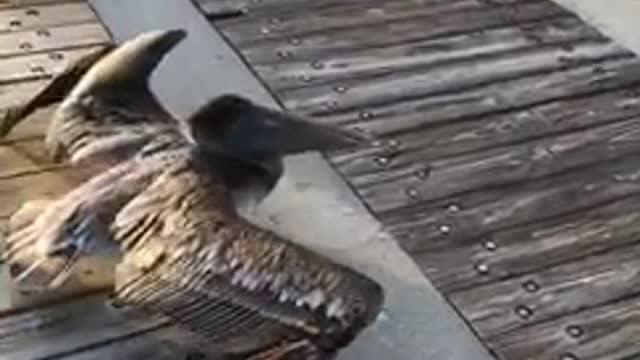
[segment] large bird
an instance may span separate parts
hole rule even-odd
[[[186,37],[185,30],[155,30],[142,33],[118,46],[108,46],[79,59],[58,75],[43,89],[23,104],[7,109],[0,120],[0,136],[4,136],[18,123],[37,109],[59,101],[63,101],[55,110],[46,134],[46,146],[53,159],[59,161],[66,158],[77,164],[84,160],[103,160],[109,165],[127,158],[133,154],[148,142],[150,138],[164,134],[174,123],[172,118],[159,103],[149,88],[149,77],[167,53]]]
[[[28,226],[9,236],[7,257],[10,263],[22,265],[21,274],[16,274],[16,283],[31,287],[54,287],[62,284],[73,265],[83,254],[92,254],[117,245],[121,259],[116,269],[114,298],[117,302],[164,315],[208,344],[206,350],[232,358],[257,359],[331,359],[339,349],[350,343],[376,316],[383,300],[383,290],[375,281],[248,222],[238,216],[230,192],[258,183],[268,192],[282,172],[280,161],[283,155],[311,150],[323,150],[356,143],[354,138],[327,127],[314,125],[290,115],[260,106],[237,96],[223,96],[210,102],[188,120],[189,132],[184,134],[177,127],[170,137],[181,145],[167,149],[150,143],[136,156],[107,170],[52,204]]]

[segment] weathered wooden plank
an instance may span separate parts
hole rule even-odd
[[[67,192],[80,181],[82,177],[87,175],[72,169],[66,169],[60,170],[62,166],[53,166],[33,165],[29,168],[29,160],[16,155],[12,161],[18,162],[22,159],[24,165],[22,172],[9,173],[4,178],[0,179],[0,217],[7,217],[14,213],[24,202],[42,198],[55,198]],[[12,164],[9,164],[6,168],[10,168]],[[6,164],[2,163],[3,169]]]
[[[309,9],[299,8],[302,12],[298,14],[284,13],[275,22],[260,14],[253,16],[250,12],[248,17],[229,22],[223,24],[224,31],[232,36],[232,40],[241,46],[279,39],[284,39],[295,36],[306,38],[311,35],[330,34],[340,30],[360,28],[378,24],[389,23],[400,20],[407,21],[418,18],[432,17],[436,15],[449,16],[454,13],[463,11],[469,13],[475,11],[489,10],[487,5],[478,0],[453,0],[455,1],[431,3],[427,6],[418,6],[414,1],[365,1],[325,3],[320,1],[318,6]]]
[[[63,25],[83,23],[96,21],[95,15],[87,4],[83,2],[59,3],[54,4],[44,5],[38,5],[20,8],[2,9],[2,5],[0,5],[0,33],[15,31],[22,31],[30,29],[45,29],[52,27]]]
[[[84,0],[3,0],[0,4],[0,10],[15,9],[25,9],[31,7],[47,5],[73,3],[84,2]]]
[[[36,138],[18,142],[14,142],[9,145],[0,146],[0,178],[6,178],[8,172],[19,171],[35,165],[47,163],[49,160],[42,143],[42,139]]]
[[[606,360],[615,359],[626,360],[637,359],[640,354],[640,344],[637,340],[637,335],[640,331],[640,302],[638,296],[631,296],[626,299],[609,305],[576,313],[518,331],[505,334],[488,339],[487,343],[497,354],[501,359],[517,359],[538,360],[561,359],[571,360],[575,359]]]
[[[571,66],[563,70],[490,83],[472,88],[431,95],[427,97],[410,97],[400,100],[350,108],[344,107],[337,101],[328,103],[321,107],[300,112],[320,121],[341,125],[355,126],[372,133],[391,136],[396,134],[409,133],[439,124],[463,120],[486,115],[511,111],[546,102],[588,94],[622,88],[637,83],[640,78],[640,61],[634,56],[628,55],[581,66]]]
[[[526,33],[518,26],[490,29],[477,34],[459,34],[453,36],[398,44],[381,48],[376,48],[330,55],[314,62],[295,60],[290,61],[284,60],[271,64],[254,64],[255,68],[274,90],[281,91],[310,86],[302,78],[309,75],[313,80],[313,86],[347,81],[351,79],[383,76],[400,72],[417,71],[425,69],[436,71],[439,66],[455,63],[466,66],[463,61],[477,62],[490,56],[504,56],[509,52],[523,52],[528,48],[533,49],[545,46],[555,45],[563,49],[573,48],[573,43],[590,39],[604,39],[595,29],[588,27],[574,17],[564,17],[549,21],[543,21],[533,27]]]
[[[25,120],[19,124],[4,138],[0,139],[0,148],[4,146],[11,146],[17,143],[39,139],[41,148],[44,144],[44,135],[48,127],[50,119],[57,104],[50,107],[39,110],[34,113]],[[0,169],[2,169],[2,162],[0,162]]]
[[[336,91],[335,86],[320,85],[280,92],[287,106],[300,111],[306,111],[323,107],[329,102],[337,102],[336,110],[347,108],[360,108],[382,103],[395,102],[410,98],[425,97],[445,92],[449,93],[487,84],[566,69],[568,64],[579,65],[627,55],[628,51],[615,44],[600,40],[588,40],[575,45],[570,55],[562,46],[542,46],[490,56],[478,58],[471,58],[458,62],[446,63],[434,68],[421,69],[407,73],[402,72],[394,73],[379,77],[347,80],[339,85],[344,87],[344,91]]]
[[[600,306],[638,293],[640,282],[637,263],[640,244],[629,247],[624,247],[571,262],[504,281],[494,283],[460,292],[449,293],[449,298],[463,315],[470,321],[481,337],[485,338],[516,330],[527,325],[545,321],[584,309]],[[639,228],[637,224],[629,235],[637,237]],[[631,219],[621,219],[621,226]],[[640,214],[636,211],[635,222]],[[536,286],[536,291],[530,291]],[[537,286],[531,285],[533,281]]]
[[[205,15],[218,14],[232,10],[237,11],[245,9],[247,13],[254,16],[258,15],[263,16],[281,14],[289,14],[293,12],[307,12],[327,7],[338,6],[346,6],[345,2],[338,0],[312,1],[286,0],[257,1],[255,0],[196,0],[196,2]],[[410,4],[415,7],[426,6],[432,6],[444,3],[451,3],[465,0],[386,0],[385,3],[389,3],[394,2],[404,4]],[[498,5],[510,4],[515,5],[520,4],[528,0],[493,0],[491,4]],[[376,4],[376,0],[350,0],[350,4],[364,3],[371,6]]]
[[[47,84],[47,80],[38,80],[36,81],[29,81],[7,84],[0,84],[0,109],[10,106],[20,104],[31,96],[37,91]]]
[[[620,200],[640,194],[640,185],[637,180],[640,172],[640,158],[633,156],[617,160],[616,166],[610,166],[606,164],[516,187],[476,194],[477,200],[467,196],[468,203],[453,202],[436,204],[427,211],[416,210],[411,222],[403,224],[396,231],[404,248],[408,250],[432,281],[445,292],[476,285],[532,271],[621,244],[625,241],[636,240],[633,236],[625,237],[630,230],[633,235],[634,228],[626,223],[619,223],[620,228],[605,232],[597,229],[605,229],[621,215],[635,216],[632,210],[638,210],[629,200]],[[485,270],[481,272],[476,268],[481,263]],[[619,234],[614,240],[609,237]],[[426,219],[418,220],[421,215]]]
[[[425,271],[439,288],[447,294],[471,286],[480,285],[530,272],[535,272],[548,267],[570,261],[581,261],[582,257],[616,246],[624,245],[637,240],[638,232],[637,226],[638,210],[629,203],[617,198],[607,205],[581,213],[585,218],[575,215],[562,217],[562,222],[548,220],[532,226],[527,226],[523,229],[513,229],[501,231],[494,236],[488,236],[484,239],[478,238],[476,244],[461,248],[453,248],[449,251],[437,250],[432,253],[424,253],[417,256],[416,260],[424,267]],[[621,214],[619,209],[626,208],[635,211],[629,214]],[[501,248],[494,250],[493,245]],[[520,239],[512,237],[522,235]]]
[[[640,149],[635,141],[640,134],[640,123],[637,118],[633,118],[562,135],[549,137],[524,143],[433,161],[430,165],[430,173],[426,179],[417,179],[417,176],[401,176],[394,180],[360,187],[359,191],[373,209],[381,212],[404,206],[408,203],[425,202],[443,198],[475,190],[533,180],[581,166],[613,159],[636,152]]]
[[[282,33],[277,37],[265,38],[261,36],[256,37],[255,32],[245,39],[231,31],[226,31],[223,23],[221,28],[234,44],[239,47],[245,57],[252,63],[273,63],[284,54],[288,57],[310,61],[327,57],[331,54],[392,45],[401,42],[409,42],[485,30],[489,28],[502,27],[518,22],[530,21],[566,15],[565,11],[546,1],[542,2],[525,3],[517,7],[521,10],[509,18],[508,9],[500,8],[490,8],[486,10],[453,12],[449,14],[437,13],[430,15],[399,18],[395,21],[374,23],[367,26],[360,26],[360,22],[369,21],[366,16],[352,16],[343,20],[343,24],[349,24],[348,27],[337,28],[334,32],[321,30],[316,33],[307,34],[303,32],[295,35],[296,40],[291,40],[294,34]],[[419,11],[428,12],[430,7],[425,6]]]
[[[38,30],[14,32],[0,34],[0,57],[4,57],[22,55],[38,52],[44,52],[69,48],[102,45],[109,41],[108,35],[100,24],[96,23],[83,23],[85,24],[70,25],[50,28],[43,32]]]
[[[503,83],[494,83],[481,88],[408,102],[391,104],[384,108],[360,110],[361,122],[356,126],[364,127],[372,123],[378,126],[390,123],[391,130],[412,128],[416,131],[431,124],[458,121],[487,114],[498,113],[560,98],[568,98],[582,94],[622,87],[639,82],[640,70],[636,57],[594,66],[580,68],[569,71],[549,74]],[[432,166],[427,162],[415,163],[400,169],[394,169],[394,158],[388,155],[376,161],[376,173],[355,176],[346,168],[340,168],[356,186],[373,186],[377,183],[391,182],[400,179],[404,182],[404,188],[415,185]],[[347,113],[343,119],[332,119],[339,123],[354,116],[358,119],[358,113]],[[593,72],[608,74],[603,77],[592,78]],[[395,189],[402,188],[400,183]]]
[[[105,304],[104,296],[96,296],[20,312],[10,316],[0,314],[0,349],[4,360],[60,359],[96,359],[115,358],[110,351],[116,350],[115,354],[119,354],[118,359],[138,359],[142,354],[151,353],[152,357],[182,359],[187,355],[186,351],[175,344],[168,344],[156,336],[168,327],[165,319],[153,318],[131,311],[123,312],[112,308]]]
[[[337,7],[354,6],[374,6],[381,3],[380,1],[364,0],[353,0],[346,2],[339,0],[310,1],[308,0],[276,0],[266,1],[244,0],[196,0],[196,2],[205,15],[210,16],[215,16],[219,14],[228,13],[232,11],[240,11],[245,13],[246,18],[242,19],[234,19],[233,22],[251,21],[247,18],[258,19],[263,19],[268,18],[280,20],[286,20],[289,16],[303,13],[307,14]],[[464,0],[387,0],[383,3],[392,3],[409,4],[414,7],[423,6],[430,6],[444,2],[451,3]],[[278,21],[271,21],[268,23],[278,23]],[[523,0],[514,0],[517,2]]]
[[[12,178],[11,174],[29,173],[41,167],[50,167],[52,164],[49,155],[43,145],[43,139],[40,137],[34,137],[19,141],[12,142],[8,145],[0,146],[0,179]]]
[[[0,82],[5,84],[10,82],[31,80],[47,78],[64,70],[68,65],[86,54],[96,51],[98,47],[92,46],[63,50],[50,53],[39,53],[7,58],[0,60]]]
[[[640,87],[636,85],[620,90],[561,99],[515,110],[447,122],[434,126],[409,132],[404,131],[387,138],[386,144],[382,143],[378,146],[370,146],[334,156],[333,161],[347,174],[352,177],[379,172],[389,167],[399,167],[413,163],[425,163],[439,158],[472,152],[579,129],[620,119],[638,114],[640,107]],[[379,159],[384,158],[389,160],[385,167],[380,167]]]

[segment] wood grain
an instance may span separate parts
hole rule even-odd
[[[289,110],[311,117],[313,121],[353,128],[379,136],[379,140],[358,149],[329,154],[333,163],[440,289],[501,359],[561,359],[565,352],[573,351],[581,359],[610,359],[637,356],[638,311],[623,299],[636,297],[640,179],[640,147],[636,146],[640,111],[640,63],[636,57],[572,15],[546,1],[469,1],[412,3],[365,1],[346,4],[330,1],[305,14],[286,0],[242,4],[246,15],[216,23]],[[565,328],[574,323],[584,324],[585,334],[572,339]],[[534,312],[523,319],[521,305]],[[201,0],[205,3],[220,5],[226,2]]]
[[[85,23],[90,22],[95,22],[96,18],[89,6],[83,2],[73,2],[61,3],[59,0],[56,4],[40,5],[36,5],[29,7],[4,9],[0,3],[0,33],[38,29],[46,29],[53,27],[64,25]]]
[[[28,54],[23,56],[6,58],[2,60],[2,67],[0,67],[0,84],[8,84],[12,82],[42,79],[48,78],[63,71],[68,65],[81,57],[97,50],[97,46],[90,46],[78,48],[61,50],[50,53],[42,53]]]
[[[636,177],[640,168],[640,160],[635,156],[617,160],[627,165],[609,166],[605,164],[518,187],[512,187],[466,198],[467,202],[457,202],[433,204],[432,213],[424,213],[425,222],[415,226],[396,230],[403,246],[414,254],[414,258],[439,288],[447,293],[456,290],[507,278],[566,261],[578,261],[586,254],[621,245],[637,240],[635,224],[624,219],[636,219],[638,210],[634,203],[640,190]],[[482,274],[476,268],[480,263],[488,269]],[[453,212],[449,209],[453,204],[460,210]],[[442,233],[442,226],[447,226],[448,232]]]
[[[461,2],[443,3],[436,7],[430,6],[417,7],[400,15],[386,14],[387,21],[378,20],[374,10],[373,15],[365,13],[360,16],[349,15],[344,17],[338,13],[331,17],[336,26],[334,30],[326,29],[315,32],[306,32],[306,25],[300,26],[298,32],[278,32],[275,28],[265,35],[263,29],[256,25],[257,21],[248,24],[249,31],[236,32],[226,26],[224,22],[219,26],[225,35],[237,46],[241,49],[244,56],[253,63],[275,63],[282,53],[290,53],[290,57],[297,59],[318,60],[334,55],[350,51],[383,47],[391,45],[467,33],[479,32],[492,28],[512,25],[516,22],[525,22],[566,15],[565,11],[547,1],[526,2],[517,7],[522,10],[510,17],[508,9],[500,8],[483,8],[477,11],[471,11],[468,7],[457,10],[451,9]],[[299,17],[300,20],[315,16],[311,13]]]
[[[4,359],[11,360],[54,359],[104,359],[119,355],[118,359],[137,359],[144,355],[162,359],[186,358],[186,351],[175,344],[170,344],[159,338],[161,332],[168,328],[166,320],[150,318],[142,314],[129,311],[123,312],[113,309],[106,304],[103,296],[97,295],[89,298],[82,298],[35,309],[20,311],[11,315],[0,313],[0,350]]]
[[[50,28],[44,33],[37,30],[32,30],[13,32],[0,34],[0,58],[5,58],[11,56],[15,56],[72,48],[102,45],[107,43],[109,39],[102,26],[97,23],[84,23],[86,24],[70,25]]]
[[[565,264],[522,276],[465,291],[451,293],[450,299],[479,332],[483,338],[490,337],[502,333],[510,332],[525,326],[552,319],[565,314],[574,313],[583,309],[596,307],[625,297],[632,293],[637,293],[640,282],[637,265],[637,256],[640,246],[636,245],[623,247],[584,258],[580,261],[570,262]],[[613,220],[609,229],[602,227],[592,231],[600,231],[602,237],[608,231],[617,231],[616,226],[630,232],[626,235],[637,237],[640,228],[637,224],[640,213],[636,212],[631,218],[623,217]],[[520,316],[517,309],[525,305],[531,312],[530,316]],[[527,290],[525,284],[532,281],[538,285],[539,289],[533,292]]]
[[[628,298],[605,306],[583,311],[555,320],[546,322],[517,331],[490,338],[486,341],[501,359],[524,359],[537,360],[560,359],[584,359],[597,360],[622,359],[626,360],[636,359],[640,354],[640,344],[637,340],[637,335],[640,331],[640,302],[638,296],[628,296]],[[582,335],[576,336],[569,335],[569,330],[576,335],[576,327]]]
[[[315,87],[326,84],[337,84],[345,86],[356,79],[382,77],[394,74],[426,70],[434,72],[435,79],[439,68],[455,64],[462,67],[481,62],[487,62],[491,56],[505,58],[514,53],[526,54],[526,49],[535,50],[543,46],[555,46],[563,49],[574,46],[578,42],[588,40],[603,40],[601,34],[572,17],[561,17],[551,21],[529,23],[530,29],[526,32],[522,31],[521,25],[495,28],[478,33],[467,33],[412,42],[403,42],[385,47],[343,52],[327,56],[312,63],[307,60],[281,60],[275,63],[255,64],[255,68],[276,91],[284,91],[307,87]],[[304,76],[311,76],[311,84],[300,79]]]

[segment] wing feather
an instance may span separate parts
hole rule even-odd
[[[329,346],[345,345],[364,326],[371,321],[371,314],[377,313],[382,297],[382,291],[376,283],[369,279],[245,222],[235,214],[223,185],[210,176],[205,176],[187,161],[168,170],[121,211],[116,218],[113,229],[117,242],[129,244],[116,276],[116,295],[125,302],[167,315],[187,328],[210,339],[239,344],[250,344],[255,348],[270,346],[286,338],[303,337],[315,338]],[[153,217],[155,225],[143,235],[131,229]]]

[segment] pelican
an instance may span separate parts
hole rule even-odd
[[[7,257],[9,263],[22,265],[22,272],[13,274],[17,284],[31,288],[54,288],[63,284],[78,258],[115,246],[119,249],[113,298],[121,305],[143,309],[166,317],[201,341],[205,351],[232,359],[331,359],[375,319],[383,302],[384,292],[377,282],[345,266],[334,262],[269,231],[248,222],[238,215],[232,199],[233,193],[259,184],[265,194],[273,187],[282,172],[282,156],[313,150],[326,150],[358,143],[358,139],[328,127],[315,125],[291,115],[261,106],[236,95],[225,95],[212,100],[187,120],[187,130],[175,126],[168,137],[181,146],[158,147],[151,141],[138,154],[101,173],[46,208],[29,226],[9,235]]]

